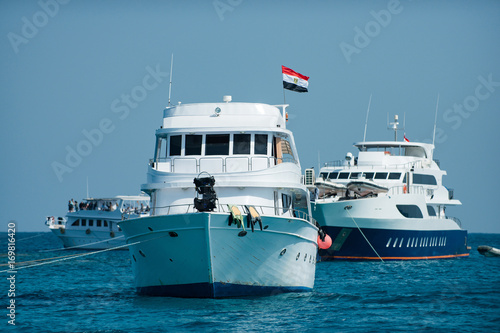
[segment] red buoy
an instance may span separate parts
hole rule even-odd
[[[327,233],[325,236],[325,240],[323,241],[319,235],[317,240],[318,246],[321,249],[326,249],[330,248],[332,244],[332,240],[330,236]]]

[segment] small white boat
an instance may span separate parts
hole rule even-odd
[[[389,189],[386,187],[376,183],[373,181],[365,179],[359,179],[351,181],[347,184],[347,189],[355,193],[360,196],[365,196],[371,194],[386,193]]]
[[[347,187],[343,184],[333,182],[328,179],[324,179],[320,177],[318,178],[317,178],[314,184],[318,189],[319,190],[318,197],[321,198],[338,195],[341,195],[346,191]]]
[[[89,198],[76,205],[70,201],[69,205],[69,210],[65,218],[61,217],[47,216],[45,223],[54,234],[62,241],[64,248],[94,250],[107,249],[119,246],[125,244],[125,239],[117,223],[125,219],[149,216],[149,196],[118,196],[111,198]]]
[[[500,249],[499,249],[489,246],[482,245],[477,247],[477,249],[479,253],[487,257],[500,257]]]

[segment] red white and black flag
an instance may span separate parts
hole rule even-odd
[[[308,92],[308,81],[309,77],[301,74],[289,68],[282,66],[283,80],[283,88],[286,89],[298,92]]]

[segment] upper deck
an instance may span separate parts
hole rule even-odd
[[[300,167],[292,133],[286,129],[286,104],[279,107],[258,103],[227,103],[203,103],[179,105],[164,110],[163,126],[156,131],[157,140],[154,158],[150,162],[151,168],[155,171],[171,173],[197,174],[203,171],[216,174],[221,173],[246,172],[266,169],[284,162],[291,162]]]
[[[236,130],[245,130],[256,129],[267,130],[286,129],[286,122],[284,117],[277,106],[273,106],[259,103],[240,103],[227,102],[223,103],[205,103],[183,104],[166,108],[163,114],[163,127],[157,131],[157,134],[180,131],[184,131],[192,129],[207,131],[215,131],[230,128]],[[282,113],[287,105],[282,105]]]

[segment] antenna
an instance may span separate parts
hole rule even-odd
[[[368,122],[368,117],[370,109],[371,104],[372,94],[370,94],[369,102],[367,110],[365,125],[363,141],[364,143],[366,139],[367,124]]]
[[[172,80],[173,64],[173,54],[172,52],[171,59],[171,63],[170,76],[169,91],[168,102],[168,106],[172,105],[171,104],[171,94]]]
[[[86,198],[89,198],[89,192],[88,179],[88,175],[86,179],[87,190],[87,194]]]
[[[436,102],[435,118],[433,134],[433,139],[432,143],[434,146],[435,140],[436,128],[437,120],[438,108],[440,96],[439,92],[438,94],[437,103]]]
[[[399,127],[397,126],[401,123],[398,122],[398,115],[395,115],[394,118],[394,122],[389,123],[388,125],[388,129],[391,129],[395,131],[395,141],[397,141],[397,131],[400,130],[404,130],[404,127]]]

